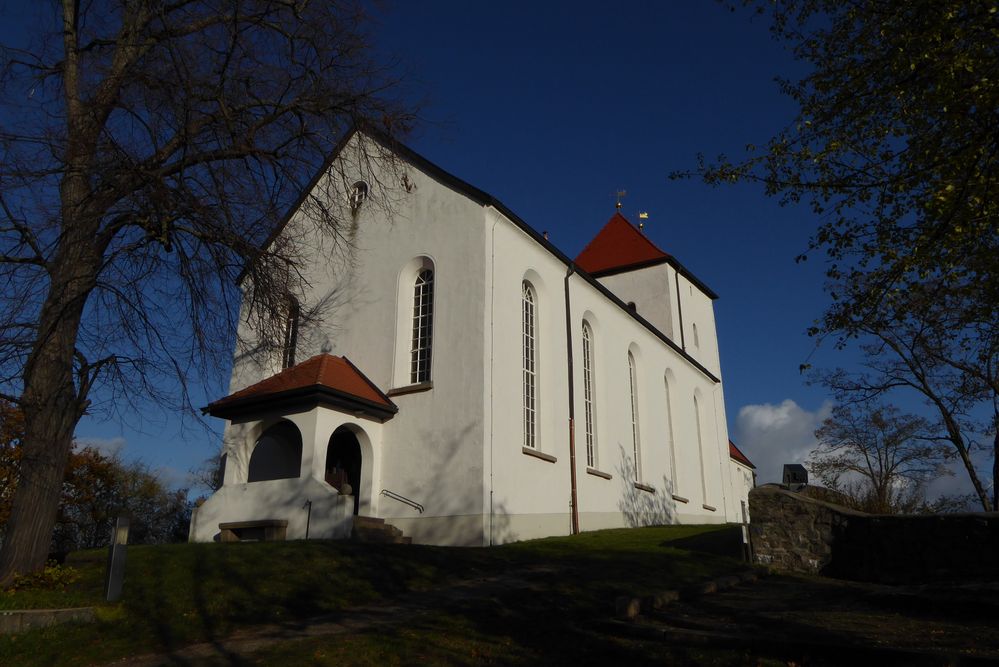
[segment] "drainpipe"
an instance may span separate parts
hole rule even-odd
[[[677,270],[674,270],[674,280],[676,288],[677,304],[679,324],[680,334],[681,349],[686,351],[685,345],[682,312],[681,298],[679,280],[679,275]]]
[[[568,427],[570,456],[571,510],[571,531],[573,535],[579,533],[579,521],[577,497],[576,458],[574,435],[574,384],[572,334],[572,323],[570,305],[569,278],[575,271],[575,265],[570,262],[564,280],[567,352],[568,380],[568,398],[569,414]]]

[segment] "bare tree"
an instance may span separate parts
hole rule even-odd
[[[46,557],[75,426],[97,396],[113,409],[115,402],[142,397],[190,408],[184,383],[189,372],[224,367],[231,353],[241,289],[251,295],[258,318],[279,312],[301,281],[301,245],[271,238],[284,212],[297,203],[313,227],[335,243],[344,239],[343,174],[312,180],[332,167],[328,157],[353,126],[372,123],[389,136],[403,129],[409,119],[389,96],[394,87],[391,72],[376,66],[367,42],[361,3],[349,0],[64,0],[46,5],[53,14],[24,30],[50,30],[27,48],[4,46],[0,54],[0,283],[0,396],[17,404],[26,418],[21,475],[0,557],[0,586],[15,573],[38,569]]]
[[[965,469],[981,508],[990,512],[999,501],[999,431],[999,322],[992,298],[982,298],[982,292],[992,288],[976,285],[978,273],[952,277],[952,279],[911,285],[905,290],[895,289],[880,297],[876,307],[865,300],[874,292],[868,284],[876,277],[858,274],[842,281],[836,288],[846,294],[847,299],[864,306],[860,308],[839,307],[828,310],[823,327],[849,333],[839,344],[859,339],[864,357],[861,372],[848,373],[841,370],[822,375],[822,382],[834,390],[841,401],[863,404],[901,391],[923,399],[931,416],[935,441],[947,445]],[[992,495],[975,466],[975,451],[989,451],[992,461]]]
[[[930,424],[924,419],[914,415],[902,414],[894,407],[870,404],[863,406],[839,405],[816,432],[819,444],[808,458],[808,469],[828,488],[846,494],[860,510],[878,513],[891,513],[914,510],[922,502],[925,484],[942,473],[946,450],[928,438]]]

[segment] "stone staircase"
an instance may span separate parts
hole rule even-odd
[[[351,538],[355,541],[369,543],[411,544],[412,538],[403,535],[400,529],[390,524],[386,523],[384,519],[364,516],[354,516]]]

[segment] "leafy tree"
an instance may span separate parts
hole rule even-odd
[[[924,503],[923,491],[926,483],[942,474],[946,450],[932,440],[927,440],[930,424],[922,417],[900,413],[896,408],[868,404],[864,406],[838,405],[815,433],[819,443],[810,455],[807,463],[811,473],[827,488],[846,494],[857,509],[874,513],[912,512]]]
[[[253,307],[243,315],[269,321],[301,287],[299,245],[288,239],[268,242],[283,212],[304,192],[350,127],[370,122],[391,135],[408,119],[387,95],[394,82],[373,60],[366,42],[363,3],[352,0],[94,0],[39,3],[37,21],[23,29],[34,41],[0,48],[0,319],[0,395],[19,406],[25,420],[20,477],[0,557],[0,585],[14,574],[42,567],[49,545],[75,426],[85,412],[147,397],[155,404],[190,408],[185,385],[188,373],[215,371],[229,363],[241,289],[253,296]],[[345,174],[328,173],[302,204],[308,223],[335,246],[350,231],[344,226]],[[362,170],[378,151],[365,146],[353,160]]]
[[[721,157],[709,165],[702,159],[698,173],[708,182],[756,181],[783,203],[808,202],[819,221],[809,251],[826,255],[831,304],[811,334],[835,339],[841,346],[856,338],[865,344],[870,368],[853,381],[860,390],[878,393],[904,385],[922,394],[936,416],[939,427],[964,463],[983,509],[996,506],[999,471],[999,364],[997,358],[999,283],[999,75],[999,12],[994,2],[955,0],[895,0],[873,3],[846,3],[835,0],[746,1],[772,17],[774,37],[791,45],[794,55],[808,66],[808,74],[798,81],[781,80],[782,89],[799,105],[798,118],[760,149],[750,146],[749,156],[740,162]],[[992,433],[993,499],[978,478],[970,455],[977,438]]]
[[[20,444],[24,429],[23,414],[12,404],[0,398],[0,535],[9,518],[11,505],[19,476],[20,461],[22,449]]]
[[[117,454],[106,455],[88,446],[72,453],[63,486],[63,492],[53,540],[53,550],[60,552],[106,545],[116,516],[127,516],[130,520],[129,542],[135,544],[153,544],[186,541],[190,517],[190,509],[185,489],[169,490],[159,478],[141,463],[124,463]]]

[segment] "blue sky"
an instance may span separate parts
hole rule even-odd
[[[641,210],[650,214],[645,233],[721,295],[715,305],[730,435],[760,467],[760,482],[775,480],[781,463],[799,460],[814,442],[811,434],[831,408],[824,388],[807,386],[798,365],[832,366],[851,362],[828,346],[817,350],[804,331],[824,308],[822,257],[797,265],[793,259],[804,250],[816,222],[806,207],[782,208],[752,185],[711,188],[695,180],[669,181],[669,172],[695,167],[697,154],[743,156],[746,143],[762,144],[795,116],[794,105],[779,93],[776,76],[794,78],[803,72],[783,46],[771,40],[766,19],[714,2],[436,2],[387,2],[374,11],[373,44],[406,75],[405,96],[422,102],[421,122],[409,142],[413,148],[448,171],[495,196],[573,257],[614,213],[614,191],[627,190],[622,212],[634,221]],[[179,418],[130,414],[123,423],[84,419],[77,436],[141,459],[180,485],[187,470],[218,449],[222,422],[208,429],[181,429]],[[17,4],[0,2],[0,19]]]

